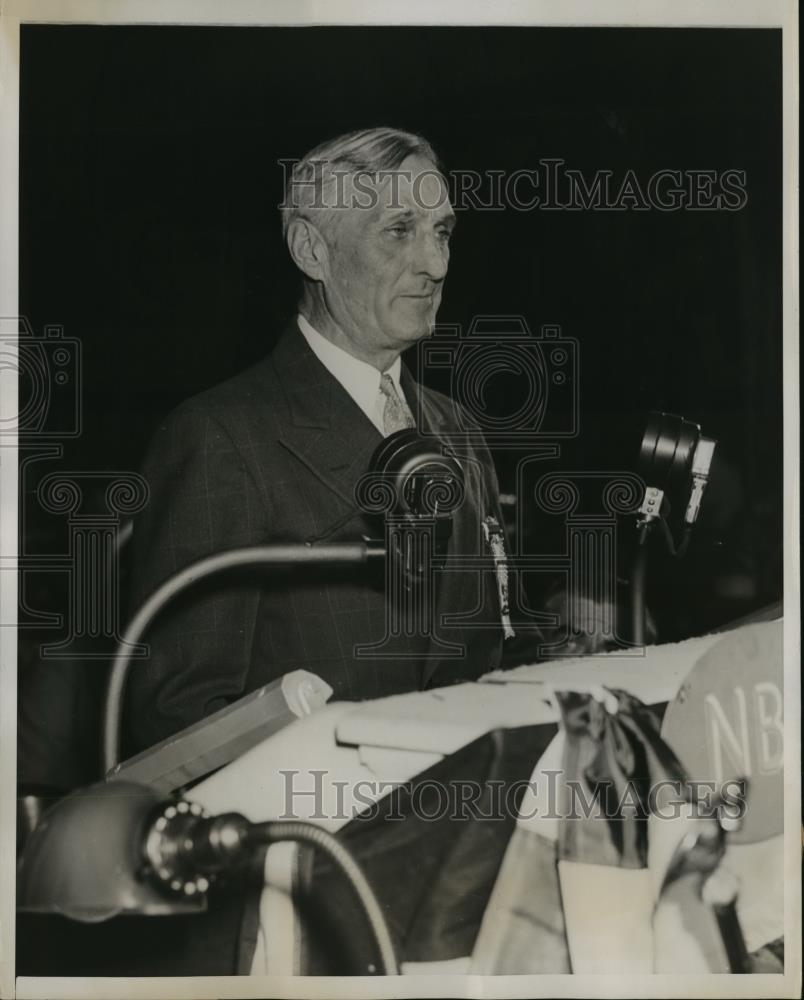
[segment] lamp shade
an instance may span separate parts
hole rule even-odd
[[[143,877],[144,860],[143,847],[144,838],[155,809],[164,801],[153,789],[133,783],[121,781],[110,783],[98,783],[75,792],[56,803],[46,812],[28,840],[18,866],[17,909],[26,912],[57,914],[85,922],[98,922],[123,914],[168,915],[204,911],[206,904],[203,898],[186,899],[169,895]]]

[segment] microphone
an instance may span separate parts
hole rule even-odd
[[[465,480],[463,467],[449,447],[436,438],[424,438],[414,429],[404,429],[389,435],[376,449],[370,461],[369,472],[389,488],[392,501],[386,511],[386,517],[393,516],[412,526],[431,526],[434,531],[433,567],[441,567],[445,562],[453,525],[453,515],[464,500]]]

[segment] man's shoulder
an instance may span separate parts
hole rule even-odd
[[[215,420],[248,424],[257,421],[262,426],[287,419],[287,390],[297,376],[298,367],[308,361],[304,353],[305,343],[294,323],[286,323],[269,353],[251,366],[227,379],[185,400],[170,414],[169,419],[178,419],[186,421]]]
[[[263,407],[275,400],[276,375],[269,355],[248,368],[208,388],[185,400],[176,407],[172,415],[181,416],[209,416],[224,415],[231,412]]]
[[[193,453],[227,453],[233,449],[241,452],[248,443],[264,445],[277,437],[277,429],[281,424],[279,384],[269,355],[259,362],[227,379],[186,399],[171,410],[158,422],[150,439],[148,456],[159,455],[167,448],[169,454],[182,455]]]

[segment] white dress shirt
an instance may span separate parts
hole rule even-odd
[[[367,363],[356,358],[327,339],[311,326],[303,315],[298,314],[297,319],[299,328],[311,349],[326,368],[343,387],[381,434],[385,437],[384,422],[385,396],[380,389],[381,374],[379,370]],[[400,382],[401,360],[398,356],[387,371],[402,402],[407,403]]]

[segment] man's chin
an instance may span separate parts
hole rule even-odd
[[[395,332],[397,333],[399,339],[407,344],[411,344],[431,335],[434,329],[436,321],[436,315],[434,310],[425,315],[403,322],[397,323]]]
[[[399,331],[416,338],[420,338],[430,331],[434,325],[440,302],[430,296],[422,297],[411,297],[399,298],[395,304],[394,314],[395,325]]]
[[[399,330],[399,340],[410,346],[424,338],[431,336],[434,328],[435,319],[427,323],[421,323],[414,326],[410,326]]]

